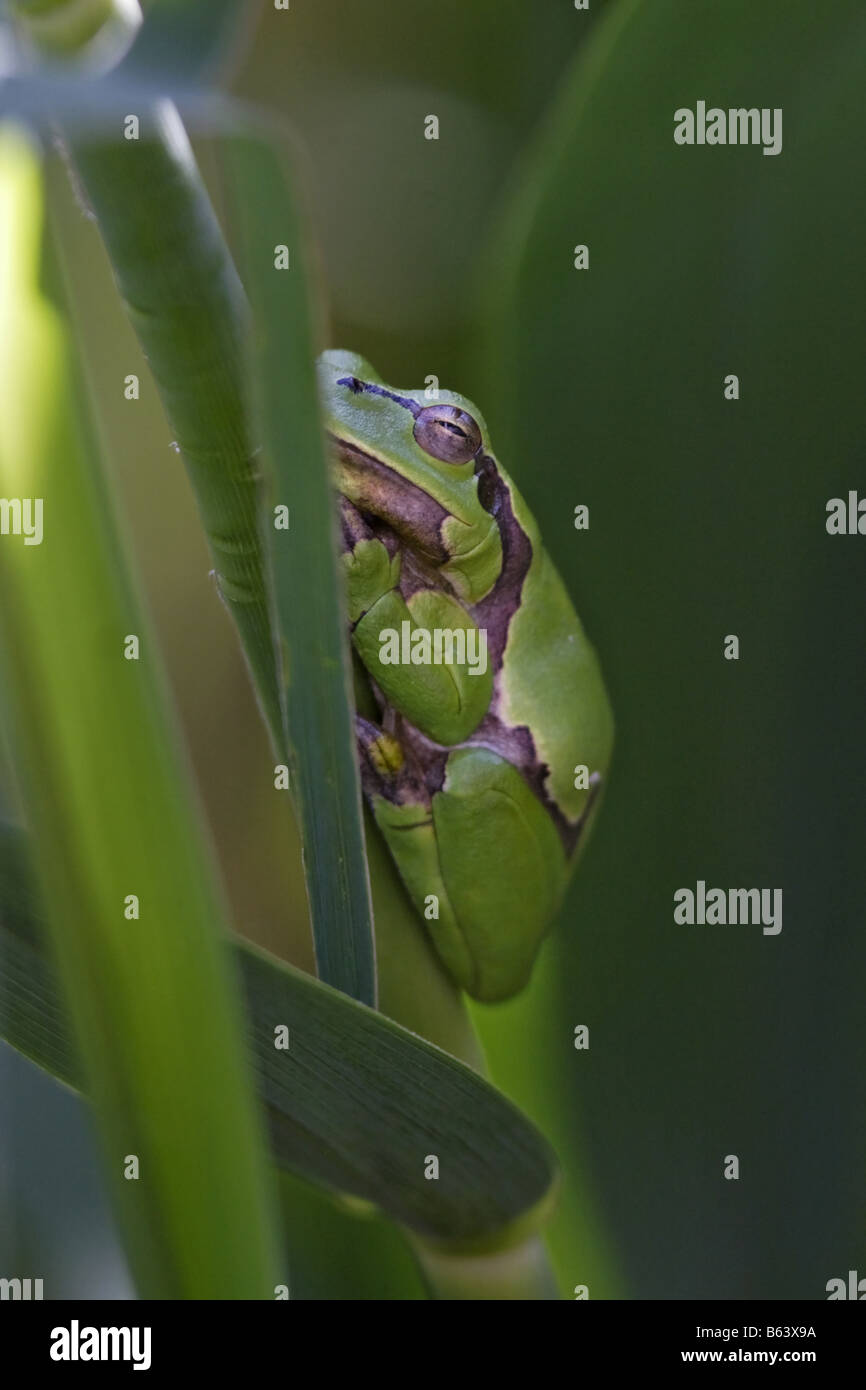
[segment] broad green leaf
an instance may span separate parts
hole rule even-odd
[[[487,418],[549,541],[600,652],[617,714],[618,746],[603,815],[557,928],[557,970],[545,1002],[559,1030],[555,1106],[573,1132],[573,1152],[557,1137],[567,1193],[579,1167],[591,1171],[614,1221],[632,1296],[652,1298],[824,1298],[826,1274],[843,1269],[862,1234],[862,1104],[864,972],[862,829],[866,807],[862,729],[866,560],[863,537],[827,535],[827,501],[862,486],[862,341],[866,310],[866,199],[860,171],[866,108],[866,12],[860,0],[731,0],[721,7],[676,0],[611,5],[556,98],[487,256],[483,327]],[[672,921],[672,893],[702,878],[710,885],[782,886],[785,928],[775,937],[754,926],[688,928]],[[677,145],[674,140],[676,110],[706,106],[783,110],[783,150],[765,157],[760,145]],[[743,1181],[719,1184],[727,1149],[743,1154]],[[591,1027],[591,1051],[575,1052],[569,1034],[579,1022]],[[563,1207],[553,1238],[579,1248]],[[590,505],[590,530],[574,532],[574,504]],[[740,635],[740,660],[724,660],[725,634]],[[589,246],[590,269],[574,269],[575,244]],[[739,399],[725,399],[726,375],[739,376]]]
[[[234,951],[247,1002],[250,1047],[261,1099],[266,1104],[276,1165],[320,1185],[374,1204],[441,1253],[426,1255],[446,1266],[456,1250],[497,1250],[523,1242],[549,1210],[555,1186],[555,1160],[545,1141],[510,1102],[473,1071],[405,1029],[248,944],[235,940]],[[0,833],[0,1036],[66,1085],[81,1088],[81,1070],[55,977],[42,943],[35,892],[28,871],[25,836],[7,824]],[[439,1158],[439,1180],[425,1179],[425,1167],[431,1154]],[[277,1047],[279,1029],[287,1029],[287,1047]]]
[[[159,658],[129,575],[62,318],[42,286],[56,277],[48,243],[43,265],[43,193],[39,157],[21,134],[5,130],[0,140],[0,486],[14,523],[0,544],[0,653],[4,726],[29,826],[54,950],[101,1133],[107,1174],[141,1294],[169,1298],[262,1298],[271,1296],[278,1265],[267,1169],[243,1051],[242,1014],[227,948],[225,911],[163,690]]]

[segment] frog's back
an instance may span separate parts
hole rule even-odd
[[[503,665],[504,677],[501,687],[500,716],[511,727],[525,726],[531,731],[537,762],[548,767],[544,788],[571,822],[579,819],[598,779],[588,788],[575,788],[575,768],[582,764],[603,779],[609,764],[613,741],[613,719],[596,652],[585,633],[560,574],[540,540],[538,528],[527,505],[510,478],[499,469],[509,491],[514,517],[532,547],[532,557],[523,582],[519,603],[510,620]]]

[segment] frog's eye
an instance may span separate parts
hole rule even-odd
[[[421,409],[416,418],[413,432],[416,441],[423,450],[437,460],[457,465],[465,464],[474,458],[482,444],[481,431],[475,419],[466,412],[452,405],[438,405]]]

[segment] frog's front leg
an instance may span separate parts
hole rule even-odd
[[[399,551],[392,556],[384,543],[344,509],[344,543],[347,536],[346,516],[352,525],[343,555],[353,644],[364,666],[389,703],[428,738],[446,747],[461,742],[473,732],[488,710],[493,691],[493,672],[486,655],[486,635],[457,601],[444,591],[422,588],[405,597],[400,588],[401,562]]]

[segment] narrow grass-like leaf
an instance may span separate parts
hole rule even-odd
[[[372,921],[349,712],[341,621],[331,537],[331,509],[314,378],[307,290],[299,263],[291,272],[281,304],[280,340],[263,366],[269,386],[289,366],[266,424],[277,433],[277,486],[296,519],[277,555],[277,604],[289,647],[288,731],[284,729],[268,583],[258,517],[259,451],[253,440],[245,394],[247,303],[175,109],[167,104],[142,116],[139,141],[75,142],[76,161],[96,214],[128,313],[150,361],[169,418],[188,467],[218,571],[219,587],[237,624],[259,697],[280,757],[295,763],[292,788],[301,817],[316,958],[321,979],[368,1003],[376,997]],[[299,233],[294,221],[282,229],[298,251]],[[266,193],[245,186],[253,206]],[[285,191],[281,217],[291,206]],[[272,244],[266,264],[274,265]]]
[[[278,1267],[259,1119],[244,1063],[242,1017],[225,936],[225,913],[164,699],[159,661],[130,580],[81,398],[63,320],[41,287],[39,259],[44,222],[40,162],[25,139],[7,130],[0,141],[0,245],[0,489],[23,524],[0,543],[2,692],[6,731],[32,835],[34,857],[59,970],[101,1132],[109,1180],[141,1294],[169,1298],[262,1298],[271,1296]]]
[[[335,509],[316,386],[305,236],[286,169],[271,143],[251,135],[228,141],[229,168],[244,246],[247,282],[254,306],[253,401],[260,419],[270,486],[264,529],[269,545],[276,612],[285,653],[287,734],[295,751],[296,773],[292,792],[302,820],[318,966],[322,978],[370,1004],[375,999],[375,964],[367,866],[365,860],[359,777],[355,760],[350,671],[345,639],[346,619],[335,546]]]
[[[72,141],[76,162],[111,260],[121,298],[153,372],[163,405],[191,479],[214,562],[218,588],[236,624],[274,745],[282,749],[280,701],[258,525],[256,448],[250,437],[243,393],[244,341],[247,319],[246,300],[176,110],[168,102],[140,113],[139,140],[123,140],[120,126],[111,138]]]
[[[252,1060],[269,1117],[274,1159],[279,1166],[316,1183],[371,1202],[440,1251],[426,1256],[450,1285],[473,1288],[478,1273],[451,1262],[457,1250],[498,1250],[528,1237],[549,1208],[555,1185],[555,1160],[545,1140],[510,1102],[470,1069],[408,1031],[255,948],[236,940],[234,949],[247,1000]],[[44,1069],[73,1088],[81,1087],[81,1070],[52,967],[42,944],[37,899],[28,869],[26,838],[16,827],[0,826],[0,956],[6,963],[0,979],[0,1036]],[[423,1172],[429,1154],[439,1157],[439,1181],[428,1181]],[[275,1047],[276,1029],[288,1028],[288,1048]]]
[[[0,80],[0,117],[17,119],[54,135],[59,122],[69,135],[90,133],[106,139],[122,129],[125,116],[145,111],[164,98],[164,86],[153,78],[131,74],[121,79],[119,68],[99,78],[84,79],[63,69],[40,69],[25,75],[10,75]],[[231,102],[219,90],[177,84],[171,96],[201,136],[227,130],[235,119]]]

